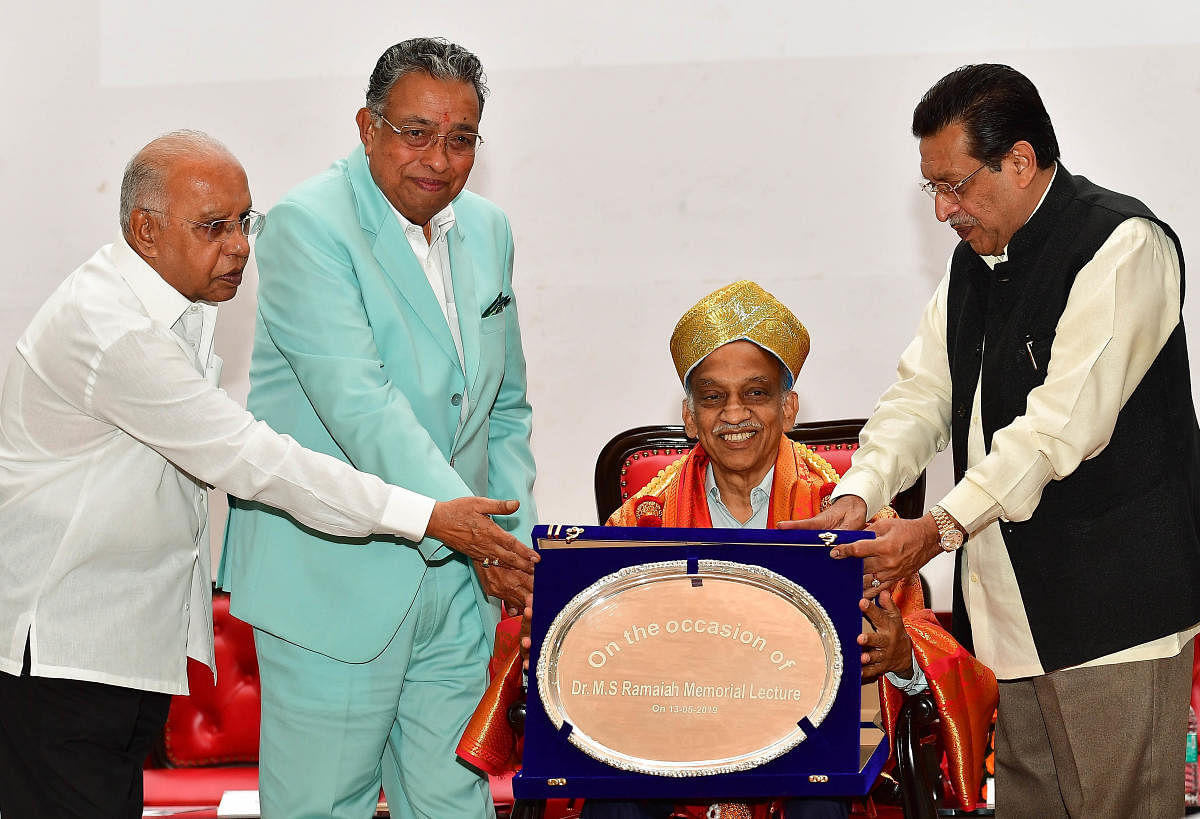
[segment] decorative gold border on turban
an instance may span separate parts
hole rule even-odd
[[[738,340],[749,340],[776,356],[791,374],[793,383],[810,350],[810,337],[805,327],[788,308],[753,281],[741,280],[721,288],[704,297],[684,314],[675,327],[670,340],[670,350],[679,378],[686,385],[687,376],[706,356],[725,344]]]

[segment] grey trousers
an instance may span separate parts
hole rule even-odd
[[[1184,814],[1183,795],[1184,758],[1194,648],[1190,640],[1177,657],[1054,672],[1033,678],[1000,683],[996,746],[996,815],[1001,819],[1068,817],[1076,819],[1179,819]]]

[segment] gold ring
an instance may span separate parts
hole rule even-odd
[[[489,568],[491,565],[491,559],[485,557],[482,561],[483,568]]]

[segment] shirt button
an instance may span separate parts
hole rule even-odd
[[[970,581],[973,583],[979,583],[979,577],[977,573],[972,572],[970,575]]]
[[[456,393],[451,396],[450,403],[454,406],[458,406],[462,403],[462,398],[461,394]]]

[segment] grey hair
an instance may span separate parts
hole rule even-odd
[[[205,155],[221,155],[237,161],[226,146],[218,140],[201,131],[182,129],[161,135],[143,147],[129,160],[123,175],[120,192],[119,221],[122,230],[127,236],[131,229],[131,216],[134,209],[146,209],[165,212],[168,208],[166,185],[168,171],[175,160]]]
[[[689,373],[684,385],[685,395],[685,399],[688,410],[694,415],[696,411],[694,393],[692,383],[692,373]],[[781,387],[787,384],[792,378],[791,373],[782,362],[777,360],[780,372],[780,383]],[[794,389],[785,387],[781,389],[780,398],[780,405],[784,405],[789,394],[794,392]]]
[[[477,95],[480,115],[483,110],[485,99],[489,92],[480,59],[466,49],[443,38],[429,38],[421,37],[406,40],[391,46],[380,57],[371,75],[366,93],[366,108],[376,117],[382,116],[387,97],[397,80],[408,74],[419,71],[439,80],[464,82],[472,85]]]

